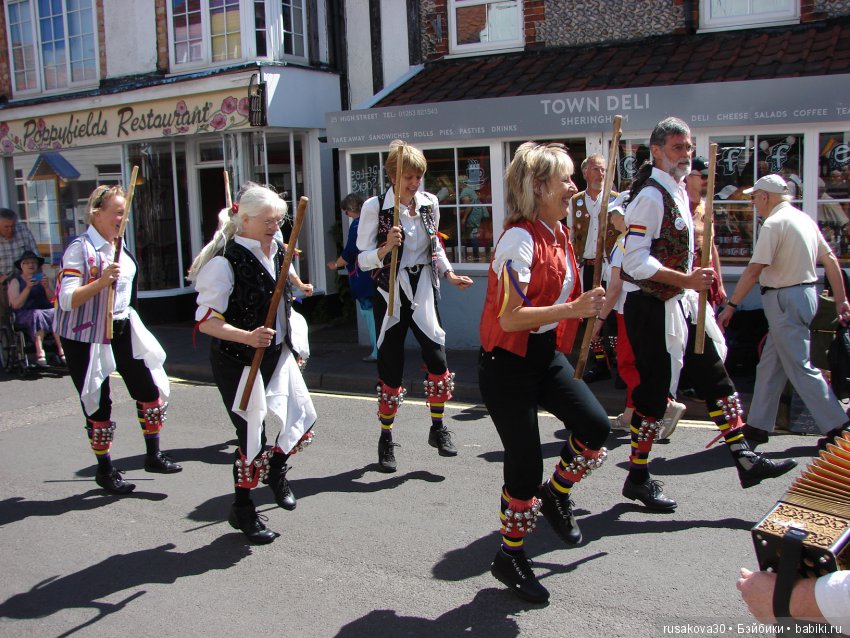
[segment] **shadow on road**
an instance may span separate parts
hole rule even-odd
[[[98,613],[92,619],[62,634],[68,636],[86,627],[93,625],[105,617],[121,610],[135,599],[143,596],[146,590],[132,591],[147,584],[172,584],[179,578],[199,575],[211,571],[231,568],[252,552],[245,543],[241,534],[228,534],[203,547],[183,553],[172,551],[176,545],[170,544],[130,553],[115,555],[73,574],[51,577],[35,585],[28,591],[14,595],[0,604],[0,618],[15,619],[32,619],[45,617],[67,609],[92,609]],[[97,602],[126,590],[130,590],[128,597],[117,603]]]
[[[410,616],[399,616],[394,610],[384,609],[376,610],[346,625],[336,634],[336,638],[359,638],[363,636],[405,636],[411,638],[432,638],[437,635],[443,638],[479,637],[494,638],[511,638],[521,635],[515,616],[528,609],[540,608],[540,606],[524,602],[505,590],[489,588],[477,592],[473,600],[432,619]]]
[[[388,476],[377,471],[378,463],[362,468],[351,470],[335,475],[313,478],[293,479],[291,472],[288,476],[292,490],[299,500],[323,493],[357,493],[368,494],[390,489],[394,489],[411,480],[417,480],[432,483],[443,482],[446,477],[422,470],[401,474],[395,474],[386,479],[369,482],[359,482],[371,471],[383,476]],[[205,522],[221,521],[223,513],[228,512],[233,497],[231,493],[210,499],[196,507],[188,516],[189,520]],[[262,486],[252,492],[252,498],[258,507],[274,504],[274,498],[270,488]]]
[[[20,521],[33,516],[49,517],[60,516],[69,512],[80,511],[87,511],[114,503],[121,499],[134,499],[160,501],[166,499],[167,495],[158,493],[136,492],[127,495],[117,496],[98,489],[94,489],[81,494],[71,496],[61,499],[44,501],[28,500],[21,497],[13,497],[0,502],[0,526]]]

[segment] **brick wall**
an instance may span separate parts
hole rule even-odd
[[[105,20],[104,13],[103,0],[97,0],[95,4],[95,8],[99,54],[99,77],[102,79],[107,77],[107,63],[105,37],[105,29],[104,24]]]
[[[156,0],[155,8],[156,20],[157,54],[157,70],[167,72],[169,69],[168,40],[168,34],[167,11],[166,0]]]
[[[0,5],[0,53],[0,85],[0,99],[12,99],[11,64],[9,59],[6,20],[6,13],[4,8]]]

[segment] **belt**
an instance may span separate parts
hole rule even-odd
[[[583,258],[579,261],[582,266],[595,265],[595,258]]]
[[[405,267],[405,270],[407,270],[409,274],[416,275],[421,271],[424,266],[421,264],[416,264],[416,265]]]
[[[764,295],[767,291],[780,290],[789,288],[800,287],[805,287],[814,286],[816,282],[805,282],[801,283],[782,287],[776,287],[760,286],[761,294]]]

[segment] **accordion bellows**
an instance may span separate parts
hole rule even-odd
[[[845,434],[824,450],[809,465],[779,502],[752,530],[756,554],[760,569],[777,571],[783,547],[782,539],[790,527],[806,531],[799,569],[800,575],[818,577],[835,571],[850,569],[850,467],[850,438]]]

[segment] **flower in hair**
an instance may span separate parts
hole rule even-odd
[[[233,202],[231,206],[231,214],[234,215],[238,213],[239,206],[239,202]]]

